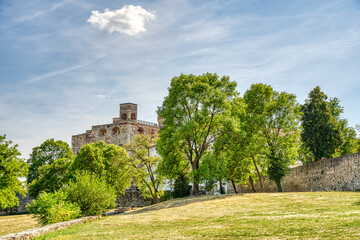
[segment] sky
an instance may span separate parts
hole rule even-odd
[[[320,86],[328,97],[337,97],[344,108],[344,116],[352,127],[360,123],[360,0],[300,0],[296,1],[240,0],[175,0],[124,1],[120,0],[51,0],[0,0],[0,135],[6,134],[8,139],[18,144],[23,157],[27,159],[33,148],[50,138],[71,143],[71,136],[85,132],[93,125],[111,123],[113,118],[119,116],[119,104],[129,102],[138,103],[138,119],[156,122],[156,110],[167,94],[171,79],[183,73],[199,75],[208,72],[228,76],[238,84],[237,89],[241,95],[254,83],[270,84],[276,90],[295,94],[301,105],[315,86]]]

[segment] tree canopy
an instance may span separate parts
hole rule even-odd
[[[316,86],[309,94],[308,98],[302,106],[301,111],[303,112],[302,121],[302,126],[303,130],[301,136],[302,143],[306,149],[308,149],[313,156],[315,162],[323,158],[328,158],[344,154],[348,154],[356,151],[356,132],[347,126],[347,121],[340,118],[341,113],[343,112],[343,108],[341,107],[337,98],[327,100],[328,98],[321,90],[319,86]]]
[[[199,76],[182,74],[172,79],[169,89],[169,93],[162,105],[158,110],[161,118],[165,119],[163,123],[164,127],[160,131],[157,149],[163,158],[163,165],[178,165],[183,166],[185,160],[191,169],[192,180],[193,184],[193,194],[198,196],[200,177],[197,172],[199,168],[202,156],[206,153],[211,145],[216,139],[219,133],[219,128],[225,112],[229,106],[229,102],[238,94],[235,90],[236,86],[236,82],[230,81],[229,77],[224,76],[220,78],[217,74],[207,73]],[[162,169],[173,171],[174,167],[168,166]],[[167,175],[172,175],[168,171]]]
[[[115,188],[118,194],[124,193],[124,189],[129,187],[132,179],[131,170],[127,164],[128,160],[128,154],[124,148],[111,144],[107,144],[102,141],[95,143],[91,143],[83,146],[78,154],[74,160],[73,166],[73,170],[75,173],[81,171],[86,171],[94,174],[105,179],[107,182],[109,184]]]
[[[28,160],[29,166],[29,172],[27,178],[27,182],[30,183],[34,180],[40,178],[39,168],[43,165],[51,164],[53,162],[61,158],[70,159],[73,155],[71,149],[67,143],[60,140],[56,141],[53,139],[48,139],[39,146],[33,148],[32,152]]]
[[[28,169],[28,164],[22,159],[18,157],[22,154],[17,150],[18,145],[13,145],[12,141],[6,141],[6,135],[0,135],[0,210],[16,206],[20,203],[17,197],[17,193],[25,196],[26,192],[24,182],[21,182],[20,178],[25,177],[27,173]]]

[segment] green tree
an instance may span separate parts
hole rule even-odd
[[[339,119],[338,123],[341,134],[342,143],[336,150],[332,157],[337,157],[354,153],[358,151],[358,141],[356,133],[356,130],[353,128],[348,126],[348,123],[346,119]]]
[[[71,180],[63,190],[67,196],[67,201],[77,204],[80,208],[83,216],[98,215],[104,212],[108,209],[114,208],[116,199],[116,190],[110,185],[102,178],[93,173],[82,171],[75,177],[75,181]]]
[[[29,193],[30,197],[35,198],[42,192],[52,193],[62,188],[69,180],[71,176],[71,171],[73,160],[74,159],[60,158],[55,160],[50,164],[44,164],[38,168],[39,178],[32,181],[29,187]]]
[[[270,180],[276,181],[279,193],[282,191],[281,180],[285,175],[288,172],[290,163],[294,162],[297,157],[299,133],[300,110],[295,95],[284,92],[279,93],[272,90],[271,86],[267,86],[272,93],[269,99],[264,99],[265,105],[262,119],[257,123],[262,137],[265,139],[265,149],[264,154],[266,157],[268,166],[267,171]]]
[[[281,179],[286,173],[291,162],[296,158],[298,145],[299,121],[300,114],[295,95],[282,92],[275,92],[271,86],[259,83],[260,84],[254,84],[245,93],[243,99],[239,98],[235,100],[232,106],[232,121],[228,124],[224,124],[225,140],[228,144],[227,151],[231,171],[229,180],[236,181],[236,178],[244,180],[244,177],[248,177],[253,189],[253,173],[254,169],[260,182],[260,188],[262,192],[264,191],[261,176],[268,173],[270,179],[276,181],[279,191],[281,191]],[[250,166],[251,161],[254,168]]]
[[[39,146],[34,148],[28,160],[29,168],[29,172],[27,178],[27,182],[30,183],[34,180],[40,178],[39,168],[44,165],[50,164],[56,160],[61,158],[70,159],[72,158],[72,151],[67,143],[60,140],[56,141],[53,139],[48,139]]]
[[[25,177],[27,173],[28,169],[28,165],[24,160],[18,157],[21,155],[17,148],[18,145],[12,145],[12,141],[6,141],[6,135],[0,135],[0,209],[4,209],[16,206],[20,203],[16,195],[18,193],[25,196],[26,192],[25,187],[25,183],[20,181],[20,178]]]
[[[141,190],[144,197],[150,197],[153,199],[154,203],[158,203],[160,198],[163,194],[162,185],[164,178],[158,173],[157,168],[159,161],[160,163],[161,157],[159,156],[155,156],[155,144],[157,139],[157,135],[150,135],[138,134],[132,139],[133,140],[124,146],[131,154],[129,158],[129,164],[132,168],[133,173],[135,181],[137,185]]]
[[[308,148],[314,157],[314,161],[318,161],[325,157],[330,157],[335,153],[336,149],[342,145],[341,131],[337,119],[340,115],[342,111],[339,107],[337,99],[331,101],[327,101],[327,97],[321,90],[319,86],[316,86],[309,94],[309,96],[304,105],[302,105],[301,110],[303,114],[302,119],[302,126],[303,130],[301,134],[301,140],[305,147]]]
[[[174,189],[172,195],[175,198],[187,197],[188,196],[191,194],[191,185],[189,185],[189,180],[187,176],[183,173],[179,173],[179,175],[175,178],[174,185]]]
[[[126,188],[130,186],[132,178],[131,172],[131,168],[127,166],[128,160],[128,155],[125,149],[119,146],[111,144],[107,144],[102,141],[95,143],[91,143],[83,146],[78,154],[74,160],[73,167],[72,167],[75,174],[76,174],[80,171],[87,171],[97,175],[104,178],[107,182],[109,184],[115,188],[118,194],[122,194]]]
[[[183,165],[183,161],[187,161],[191,171],[193,186],[193,195],[199,195],[199,187],[200,177],[197,172],[200,166],[201,159],[218,136],[221,123],[224,113],[229,106],[229,103],[237,94],[235,90],[236,86],[235,82],[230,81],[229,77],[224,76],[220,78],[215,74],[207,73],[199,76],[182,74],[172,79],[168,95],[164,100],[163,105],[157,110],[161,118],[165,119],[163,123],[164,127],[160,131],[160,138],[158,142],[157,149],[163,158],[163,165],[171,165],[169,166]],[[173,167],[161,167],[164,169],[173,170]]]

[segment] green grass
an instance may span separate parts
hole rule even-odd
[[[173,200],[156,205],[130,212],[124,215],[120,215],[103,218],[99,221],[79,225],[44,236],[43,239],[238,239],[242,238],[253,239],[360,239],[360,193],[354,192],[313,192],[309,193],[276,193],[210,196]]]
[[[37,221],[35,218],[33,218],[31,214],[21,214],[23,215],[18,215],[0,216],[0,236],[7,235],[7,234],[20,232],[29,229],[39,227],[41,226]]]

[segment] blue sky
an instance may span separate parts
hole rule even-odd
[[[360,1],[307,0],[291,1],[221,0],[217,1],[163,0],[142,1],[82,0],[47,1],[43,0],[0,0],[0,134],[6,133],[8,138],[18,144],[23,157],[27,157],[33,148],[49,138],[66,141],[70,144],[72,135],[81,133],[97,124],[110,123],[113,117],[117,117],[120,103],[133,102],[138,104],[139,119],[156,122],[155,110],[162,102],[172,77],[185,73],[201,74],[207,72],[227,75],[238,84],[238,91],[242,94],[254,83],[260,82],[270,84],[276,91],[285,91],[296,94],[299,102],[303,103],[311,89],[318,85],[330,97],[338,97],[345,111],[343,116],[349,120],[350,127],[360,123],[360,14]]]

